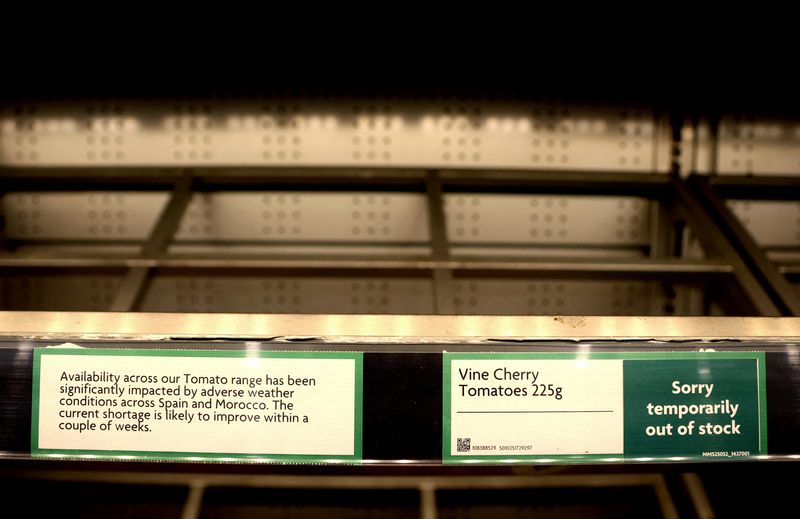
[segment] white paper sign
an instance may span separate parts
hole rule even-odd
[[[34,454],[89,454],[123,456],[142,454],[159,457],[263,457],[281,459],[327,457],[348,460],[361,459],[361,386],[362,354],[335,352],[270,352],[82,349],[36,349],[34,372],[34,412],[32,446]]]
[[[515,456],[560,455],[595,455],[623,453],[623,360],[540,359],[504,357],[501,353],[493,358],[458,358],[458,354],[453,354],[449,366],[449,381],[445,380],[445,391],[449,391],[445,438],[449,443],[444,452],[444,459],[480,456],[496,456],[508,459]]]

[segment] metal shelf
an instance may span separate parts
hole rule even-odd
[[[771,444],[769,460],[795,460],[799,423],[793,408],[800,387],[796,375],[796,351],[800,335],[800,320],[787,318],[653,318],[564,317],[257,315],[25,312],[1,312],[0,317],[2,380],[5,424],[0,433],[4,443],[0,478],[57,493],[75,486],[64,502],[88,513],[99,508],[143,507],[155,515],[180,508],[184,517],[202,517],[223,509],[229,514],[242,514],[247,507],[276,511],[285,505],[305,514],[317,514],[335,493],[338,505],[361,514],[376,490],[394,493],[381,498],[384,512],[427,517],[446,516],[461,506],[478,515],[486,507],[516,506],[521,510],[537,511],[544,501],[568,514],[577,501],[599,515],[610,506],[615,516],[660,513],[667,517],[728,507],[718,494],[708,494],[701,478],[717,483],[723,476],[705,464],[671,462],[667,465],[629,464],[623,467],[588,465],[514,468],[507,466],[447,467],[411,454],[439,434],[435,432],[391,447],[404,455],[402,461],[386,459],[352,466],[333,466],[160,463],[155,473],[152,464],[140,462],[82,462],[80,467],[63,460],[29,460],[26,453],[7,447],[25,444],[30,425],[23,419],[31,404],[25,381],[30,381],[31,346],[67,341],[90,346],[114,343],[118,347],[195,348],[206,340],[215,349],[230,347],[242,340],[281,350],[347,349],[410,359],[424,367],[436,365],[421,358],[426,355],[441,356],[441,351],[543,351],[554,348],[564,350],[692,350],[710,346],[719,351],[767,351]],[[377,405],[396,419],[406,415],[405,426],[415,427],[414,414],[424,407],[418,395],[413,406],[400,404],[393,391],[393,401]],[[783,464],[774,464],[758,481],[769,481]],[[556,489],[570,489],[569,501],[558,501]],[[103,491],[110,501],[97,502],[88,496]],[[409,364],[391,361],[397,381],[397,370]],[[269,491],[256,489],[281,489],[282,500]],[[141,489],[132,502],[131,486]]]
[[[409,443],[434,455],[393,457],[348,467],[123,462],[87,463],[31,460],[23,445],[30,440],[30,347],[59,340],[95,345],[110,342],[174,348],[200,343],[229,348],[250,340],[268,349],[344,348],[422,361],[430,369],[443,351],[643,350],[764,350],[769,367],[770,460],[795,461],[800,424],[796,413],[798,320],[778,317],[799,315],[800,299],[791,281],[800,271],[796,259],[773,260],[724,200],[800,200],[796,137],[790,123],[716,115],[709,121],[645,107],[606,107],[517,101],[253,99],[164,103],[148,101],[28,103],[0,107],[0,192],[5,226],[0,235],[0,309],[49,309],[45,312],[0,312],[0,375],[3,415],[14,418],[0,428],[0,477],[15,494],[29,484],[44,491],[80,490],[72,500],[88,513],[128,506],[141,487],[155,505],[146,513],[200,517],[289,509],[314,516],[343,506],[367,516],[375,509],[399,516],[497,515],[509,509],[536,512],[555,488],[571,488],[571,498],[608,515],[710,516],[714,509],[731,512],[717,482],[734,489],[736,467],[765,492],[789,479],[779,463],[699,464],[600,466],[444,467],[436,462],[441,449],[421,432],[408,431]],[[90,507],[94,490],[112,496],[95,508]],[[53,232],[34,231],[46,217]],[[679,317],[675,314],[761,317]],[[631,314],[630,318],[585,315]]]
[[[445,171],[397,172],[390,170],[344,170],[298,171],[253,169],[247,174],[218,169],[182,170],[171,176],[144,170],[100,171],[86,169],[63,172],[70,190],[150,188],[154,177],[163,185],[174,186],[147,238],[133,255],[105,252],[98,246],[95,252],[78,254],[60,252],[55,243],[44,250],[13,252],[23,242],[7,239],[8,252],[0,256],[0,267],[19,269],[127,269],[108,308],[115,311],[138,310],[155,268],[197,273],[214,269],[221,271],[269,272],[279,274],[319,271],[329,273],[359,274],[416,271],[431,278],[435,313],[454,314],[453,276],[517,276],[583,279],[660,279],[666,281],[712,280],[729,295],[718,297],[733,314],[778,315],[788,312],[789,291],[777,277],[756,276],[750,269],[747,257],[731,243],[695,196],[679,179],[657,174],[601,174],[586,172],[473,172]],[[430,255],[415,258],[387,260],[370,254],[348,258],[336,255],[205,254],[181,254],[168,252],[195,191],[226,189],[273,189],[277,187],[299,190],[337,189],[383,191],[390,188],[426,193]],[[458,255],[449,238],[444,208],[444,194],[487,190],[494,193],[605,194],[635,195],[653,200],[650,243],[644,257],[634,259],[497,257],[482,258]],[[0,178],[12,189],[54,189],[52,170],[0,169]],[[708,260],[674,257],[683,234],[683,222],[687,222],[706,250]],[[224,184],[208,183],[210,179],[226,179]]]

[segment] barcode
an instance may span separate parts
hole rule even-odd
[[[470,451],[470,448],[471,438],[457,438],[457,452],[466,452]]]

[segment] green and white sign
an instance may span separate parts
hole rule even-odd
[[[765,362],[763,352],[631,352],[627,353],[445,353],[443,373],[443,462],[448,463],[490,461],[494,462],[622,460],[675,458],[748,457],[767,453]]]
[[[333,462],[362,460],[362,353],[326,352],[196,351],[192,350],[45,348],[34,350],[31,451],[35,455],[95,457],[189,459],[245,459],[257,461]]]

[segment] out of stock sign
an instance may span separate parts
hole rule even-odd
[[[741,458],[767,453],[765,367],[764,352],[676,352],[650,353],[445,353],[443,367],[444,422],[443,435],[443,462],[450,463],[487,461],[502,462],[660,459]]]

